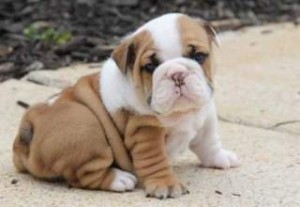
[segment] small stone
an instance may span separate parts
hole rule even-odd
[[[40,0],[27,0],[27,3],[36,3],[40,2]]]
[[[138,4],[140,2],[137,0],[106,0],[106,2],[112,5],[119,6],[134,6]]]
[[[34,10],[34,7],[32,6],[27,6],[19,13],[22,15],[27,15],[31,14]]]
[[[261,34],[269,34],[273,32],[273,31],[269,29],[265,29],[261,31]]]
[[[12,185],[14,185],[18,183],[18,180],[16,179],[12,179],[11,182]]]
[[[4,57],[12,53],[13,52],[13,48],[11,47],[10,47],[3,45],[0,44],[0,57]]]
[[[258,19],[256,15],[253,11],[248,11],[246,15],[247,15],[247,16],[253,23],[258,24]]]
[[[32,72],[34,73],[29,73],[29,74],[26,79],[31,82],[42,85],[47,86],[58,88],[60,88],[62,89],[67,87],[71,85],[72,85],[69,81],[62,79],[57,79],[50,76],[44,75],[40,73],[34,72],[36,73]]]
[[[5,62],[7,63],[0,64],[0,74],[5,74],[12,73],[14,69],[14,64],[10,62]]]
[[[40,70],[44,68],[44,64],[42,62],[38,61],[34,61],[33,63],[28,66],[24,69],[26,72],[38,70]]]
[[[175,4],[180,5],[184,4],[185,2],[186,4],[186,0],[176,0],[175,3]]]
[[[235,16],[234,12],[228,9],[224,9],[223,13],[224,17],[229,19],[234,18],[235,18]]]
[[[5,30],[9,31],[11,33],[18,33],[23,31],[24,26],[22,22],[17,22],[4,26],[5,28]]]
[[[76,3],[82,5],[84,5],[93,6],[95,2],[93,1],[95,0],[77,0]]]
[[[224,194],[220,191],[218,190],[215,190],[215,193],[220,195]]]

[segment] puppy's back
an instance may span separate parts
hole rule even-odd
[[[28,172],[37,177],[49,179],[62,177],[69,181],[70,184],[77,185],[78,180],[80,179],[76,173],[86,163],[94,159],[100,158],[104,169],[111,165],[113,160],[113,156],[111,150],[106,141],[105,134],[97,118],[89,108],[75,100],[72,96],[72,89],[68,89],[62,94],[63,98],[52,105],[45,103],[32,106],[28,110],[24,115],[20,125],[19,131],[15,139],[13,147],[13,159],[16,169],[21,172]]]

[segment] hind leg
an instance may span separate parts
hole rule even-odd
[[[72,102],[62,102],[50,107],[37,108],[29,110],[24,119],[30,123],[34,128],[28,130],[28,127],[23,127],[25,122],[22,121],[20,132],[14,144],[15,160],[15,164],[18,169],[26,169],[36,177],[47,179],[62,177],[72,186],[80,188],[120,191],[133,190],[137,181],[134,175],[112,167],[114,157],[111,149],[106,140],[104,130],[95,116],[87,108]]]

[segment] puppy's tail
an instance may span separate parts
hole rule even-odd
[[[20,128],[19,136],[19,140],[21,144],[25,145],[29,145],[33,137],[33,127],[31,123],[27,121],[21,124],[23,125],[21,129]]]
[[[28,120],[26,120],[26,114],[23,118],[19,131],[16,137],[15,138],[13,146],[13,161],[15,166],[18,171],[23,172],[27,172],[26,166],[24,162],[28,162],[27,161],[29,157],[30,149],[30,143],[33,137],[33,128],[32,123]]]
[[[25,172],[27,171],[26,166],[27,161],[29,158],[30,154],[30,150],[31,144],[34,139],[34,117],[43,112],[43,110],[48,106],[45,104],[38,104],[30,107],[28,104],[24,105],[23,103],[24,107],[29,107],[29,108],[25,113],[21,121],[18,133],[16,137],[15,138],[13,146],[13,158],[14,164],[17,170],[21,172]]]

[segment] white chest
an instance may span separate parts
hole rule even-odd
[[[168,127],[170,132],[167,138],[166,143],[167,151],[169,156],[172,157],[188,148],[190,143],[195,137],[200,136],[201,136],[201,132],[203,128],[204,123],[207,116],[206,110],[202,111],[201,111],[190,113],[183,117],[175,123],[172,126]]]

